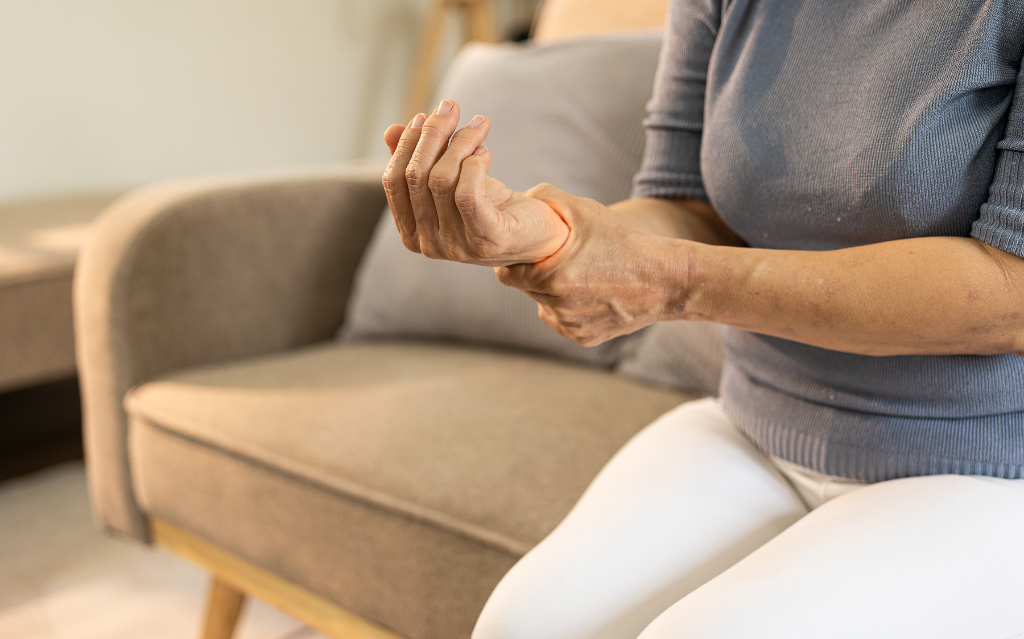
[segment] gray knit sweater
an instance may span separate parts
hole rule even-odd
[[[1020,78],[1024,38],[1024,3],[1017,0],[674,0],[648,120],[645,161],[635,183],[634,196],[691,197],[710,201],[728,225],[754,248],[827,250],[912,237],[967,235],[1024,258],[1024,78]],[[1015,355],[870,357],[832,351],[744,331],[726,329],[727,360],[721,388],[723,404],[747,435],[764,451],[822,473],[865,481],[938,473],[979,474],[1013,478],[1024,477],[1024,359]]]

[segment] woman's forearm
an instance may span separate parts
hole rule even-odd
[[[832,251],[769,250],[730,245],[742,243],[708,207],[707,218],[688,201],[632,200],[609,208],[548,185],[534,195],[555,209],[571,230],[567,242],[557,253],[539,262],[498,268],[500,281],[524,291],[540,303],[540,318],[557,331],[585,345],[594,345],[660,320],[708,320],[834,350],[867,355],[1024,354],[1024,259],[969,238],[937,237],[901,240]]]
[[[833,251],[786,251],[685,244],[679,250],[689,252],[691,264],[676,311],[686,319],[703,319],[835,350],[871,355],[928,354],[1024,354],[1024,260],[969,238],[932,237],[903,240]]]
[[[713,245],[736,246],[745,246],[744,242],[726,225],[724,224],[710,205],[701,201],[689,199],[636,198],[614,204],[609,207],[617,213],[656,234],[665,237],[689,240]]]

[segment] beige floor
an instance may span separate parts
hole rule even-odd
[[[27,477],[0,483],[0,639],[193,639],[197,636],[207,581],[204,572],[169,553],[106,537],[93,526],[88,506],[82,463],[69,463]],[[324,639],[321,635],[308,629],[291,618],[259,602],[251,602],[245,610],[236,639]]]

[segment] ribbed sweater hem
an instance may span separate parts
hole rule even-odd
[[[723,374],[721,392],[723,407],[740,429],[761,451],[822,474],[868,483],[905,477],[942,474],[979,475],[1003,478],[1024,478],[1024,446],[1008,445],[1008,441],[1024,441],[1024,413],[1011,413],[963,419],[945,419],[890,416],[857,412],[811,402],[785,394],[757,382],[727,361]]]

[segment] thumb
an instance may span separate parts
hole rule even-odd
[[[565,222],[571,226],[572,212],[578,208],[580,198],[549,183],[541,183],[526,191],[524,195],[540,200],[549,205],[562,219]]]
[[[385,131],[384,140],[389,148],[391,154],[394,154],[401,139],[402,134],[405,130],[405,126],[398,124],[393,124]]]
[[[468,227],[472,227],[476,223],[481,222],[495,213],[494,206],[489,196],[488,189],[488,177],[487,173],[490,167],[492,156],[487,146],[479,146],[473,154],[463,160],[459,180],[454,197],[456,205]]]
[[[524,195],[538,199],[546,200],[549,199],[563,199],[573,197],[570,193],[561,190],[549,183],[540,183],[525,192]]]

